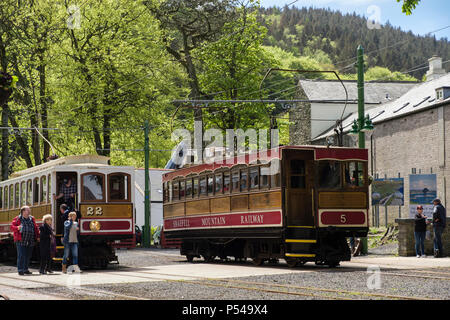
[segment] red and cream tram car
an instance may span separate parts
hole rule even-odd
[[[332,266],[338,265],[340,261],[350,261],[351,254],[346,238],[368,236],[368,179],[367,170],[368,154],[366,149],[314,146],[283,146],[263,152],[243,155],[211,163],[185,167],[163,175],[164,213],[164,230],[166,238],[181,239],[182,243],[180,251],[190,262],[195,256],[210,261],[217,256],[224,259],[230,256],[240,259],[251,258],[256,266],[266,261],[276,261],[284,258],[291,267],[309,261]]]
[[[63,232],[63,225],[59,208],[64,198],[56,199],[61,192],[63,181],[70,179],[76,186],[76,193],[74,206],[79,218],[80,232],[79,239],[80,243],[79,256],[81,266],[95,266],[106,267],[108,263],[117,259],[113,246],[115,242],[126,240],[134,240],[135,235],[134,216],[134,167],[120,166],[110,166],[108,157],[93,155],[81,155],[61,158],[30,168],[14,173],[9,180],[0,182],[1,207],[0,212],[0,250],[5,257],[14,255],[13,241],[10,225],[13,218],[19,214],[20,207],[27,205],[31,207],[31,211],[38,224],[42,224],[42,217],[46,214],[53,214],[53,227],[56,232],[58,250],[56,260],[62,260],[63,246],[62,242]]]

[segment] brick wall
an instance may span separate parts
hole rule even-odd
[[[404,218],[406,219],[396,219],[395,221],[398,225],[399,230],[398,237],[399,246],[398,253],[401,256],[416,256],[415,249],[414,226],[415,226],[414,219]],[[447,218],[447,226],[444,230],[444,232],[442,235],[442,240],[444,252],[444,256],[450,256],[450,218]],[[425,241],[425,254],[432,256],[434,251],[433,246],[433,239],[434,237],[432,225],[430,224],[426,227],[431,233],[431,239]]]

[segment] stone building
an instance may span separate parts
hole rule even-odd
[[[404,178],[404,206],[389,206],[379,208],[379,222],[382,226],[386,224],[386,215],[388,223],[393,223],[396,218],[406,218],[410,216],[409,174],[436,174],[437,186],[437,195],[446,207],[450,206],[450,78],[450,74],[442,71],[442,59],[433,56],[430,60],[430,70],[427,74],[428,81],[417,84],[410,90],[396,99],[371,108],[366,108],[366,113],[373,122],[375,129],[370,133],[366,133],[366,147],[369,151],[369,174],[375,178]],[[351,129],[354,120],[358,118],[357,111],[346,118],[343,122],[344,133],[348,133]],[[327,137],[333,136],[335,132],[331,129],[312,140],[316,144],[325,144]],[[357,136],[350,136],[346,141],[348,146],[357,146]],[[375,210],[372,210],[372,224],[375,220]]]
[[[357,111],[357,85],[356,81],[343,81],[348,94],[347,106],[345,103],[346,97],[345,90],[340,81],[336,80],[300,80],[297,94],[297,98],[303,100],[311,100],[314,102],[308,102],[298,103],[296,107],[291,110],[289,114],[290,122],[293,123],[290,127],[290,144],[297,145],[311,144],[314,139],[335,126],[336,120],[342,117],[344,119],[353,113]],[[378,106],[382,104],[396,99],[408,91],[418,83],[414,82],[379,82],[366,82],[365,99],[366,109],[370,109]]]

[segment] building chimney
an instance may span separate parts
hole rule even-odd
[[[429,62],[429,70],[426,74],[426,78],[428,82],[429,81],[439,78],[447,72],[442,68],[442,58],[437,56],[434,56],[428,60]]]

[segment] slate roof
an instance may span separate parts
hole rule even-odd
[[[387,102],[379,106],[366,110],[365,115],[368,114],[374,125],[395,118],[438,106],[444,104],[450,104],[450,97],[444,100],[445,99],[436,100],[436,89],[450,86],[450,73],[433,80],[415,85],[416,86],[394,101]],[[354,120],[358,118],[357,111],[343,121],[343,130],[345,134],[350,131]],[[319,140],[335,134],[333,128],[329,128],[331,129],[313,140]]]
[[[379,104],[390,100],[385,98],[387,93],[391,101],[396,99],[408,91],[413,87],[417,85],[417,82],[377,82],[365,82],[365,102],[368,104]],[[345,91],[341,83],[337,80],[299,80],[300,84],[309,100],[346,100]],[[348,100],[357,100],[358,96],[357,91],[357,81],[344,80],[343,82],[348,92]]]

